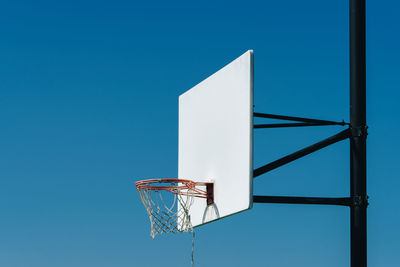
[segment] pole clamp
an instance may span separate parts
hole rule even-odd
[[[364,126],[354,127],[350,127],[351,131],[352,138],[353,137],[360,137],[364,136],[367,137],[368,133],[368,126],[366,125]]]
[[[352,197],[351,198],[351,206],[364,207],[368,206],[369,204],[368,199],[370,198],[367,196],[364,197],[360,196],[354,196]]]

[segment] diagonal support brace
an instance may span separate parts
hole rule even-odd
[[[300,150],[270,163],[258,168],[253,171],[253,178],[254,178],[272,170],[291,162],[330,145],[348,138],[351,137],[351,131],[349,128],[343,131],[342,131],[337,134],[330,137],[317,143]]]
[[[345,121],[339,122],[331,121],[327,120],[323,120],[306,118],[297,117],[280,115],[271,114],[261,113],[254,112],[253,115],[254,117],[265,118],[283,120],[301,122],[305,123],[309,123],[317,125],[343,125],[341,126],[349,125],[349,123],[343,122]]]

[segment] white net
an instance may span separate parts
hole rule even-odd
[[[151,227],[150,235],[154,238],[158,234],[167,233],[190,232],[194,230],[191,224],[189,210],[193,202],[193,195],[189,189],[177,189],[173,192],[164,190],[153,190],[138,188],[139,195],[146,209],[150,219]],[[186,190],[186,192],[179,192],[182,190]]]
[[[167,233],[192,232],[193,236],[192,243],[192,267],[194,266],[194,246],[195,234],[191,223],[189,210],[193,203],[193,197],[203,198],[209,204],[213,204],[213,190],[212,183],[207,183],[195,182],[190,180],[176,179],[165,179],[152,179],[135,182],[137,190],[150,218],[151,228],[150,234],[154,239],[157,234]],[[206,190],[202,189],[206,186]],[[210,194],[208,191],[210,186]]]

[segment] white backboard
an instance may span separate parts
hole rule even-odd
[[[214,204],[207,206],[205,199],[195,198],[193,204],[190,209],[191,221],[194,227],[252,208],[253,187],[252,183],[253,161],[253,51],[250,50],[179,97],[179,149],[178,178],[183,179],[188,179],[200,182],[214,181]]]

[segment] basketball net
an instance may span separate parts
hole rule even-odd
[[[189,210],[193,203],[193,197],[203,198],[208,204],[212,204],[214,200],[213,195],[213,183],[194,182],[190,180],[176,179],[170,179],[152,179],[139,181],[135,183],[137,190],[149,216],[151,227],[150,234],[154,240],[156,235],[164,233],[193,232],[192,245],[192,266],[194,266],[194,247],[195,235],[190,216]],[[205,191],[202,187],[206,187]]]
[[[164,233],[193,232],[193,228],[190,219],[189,210],[193,202],[193,195],[188,188],[186,194],[178,193],[172,193],[173,201],[168,197],[168,201],[164,201],[163,194],[167,191],[163,190],[150,190],[137,188],[139,194],[149,216],[151,227],[150,234],[154,240],[156,235]]]

